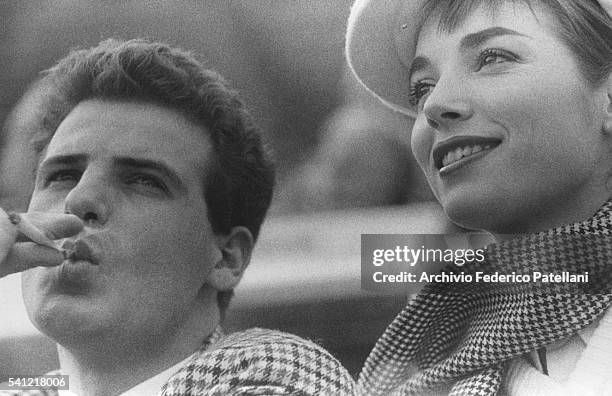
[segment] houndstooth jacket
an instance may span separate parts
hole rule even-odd
[[[354,380],[340,363],[328,352],[317,344],[294,335],[278,331],[256,328],[223,336],[219,329],[213,333],[176,373],[175,372],[161,389],[160,396],[253,396],[257,395],[276,396],[286,395],[301,396],[347,396],[356,394]],[[0,391],[0,396],[58,396],[58,391]]]
[[[161,396],[193,396],[197,395],[218,396],[285,395],[306,396],[331,395],[335,396],[352,395],[356,393],[354,381],[345,369],[332,355],[316,344],[291,334],[265,329],[255,328],[225,336],[210,349],[205,349],[195,354],[186,365],[170,378],[162,390]]]

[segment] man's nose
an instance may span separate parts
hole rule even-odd
[[[81,177],[77,184],[68,194],[65,199],[65,212],[74,214],[83,220],[87,226],[101,226],[107,222],[110,208],[109,189],[103,178],[92,172],[88,173],[87,170]]]
[[[449,78],[445,77],[440,79],[427,98],[424,104],[423,111],[430,126],[436,129],[442,129],[450,126],[455,123],[469,119],[473,114],[473,107],[469,92],[464,83],[458,78]]]

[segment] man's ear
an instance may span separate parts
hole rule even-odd
[[[254,239],[250,231],[245,227],[233,227],[228,235],[219,236],[219,247],[222,253],[221,259],[216,263],[209,274],[207,283],[218,291],[226,291],[234,289],[241,279],[243,273],[250,261],[251,255],[254,245]]]

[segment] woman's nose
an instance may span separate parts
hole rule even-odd
[[[430,126],[437,129],[443,128],[457,122],[466,120],[472,117],[473,113],[473,109],[468,91],[459,79],[440,79],[427,98],[424,104],[423,112]]]
[[[67,195],[64,202],[65,206],[64,210],[77,216],[83,220],[86,225],[95,227],[105,224],[108,218],[110,207],[109,190],[102,179],[89,174],[86,171],[82,176],[77,184]]]

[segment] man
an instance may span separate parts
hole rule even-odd
[[[46,74],[42,83],[51,85],[41,123],[50,135],[40,159],[28,214],[22,217],[55,238],[64,253],[32,243],[14,243],[18,233],[6,215],[0,216],[0,255],[4,274],[40,265],[23,273],[23,296],[32,323],[57,343],[61,374],[69,375],[71,391],[78,395],[166,395],[289,394],[312,395],[353,393],[352,378],[332,356],[315,344],[285,333],[256,329],[224,336],[219,326],[233,290],[245,270],[272,195],[273,170],[259,136],[241,102],[217,74],[203,68],[190,54],[161,44],[137,40],[123,42],[108,40],[94,48],[72,52]]]

